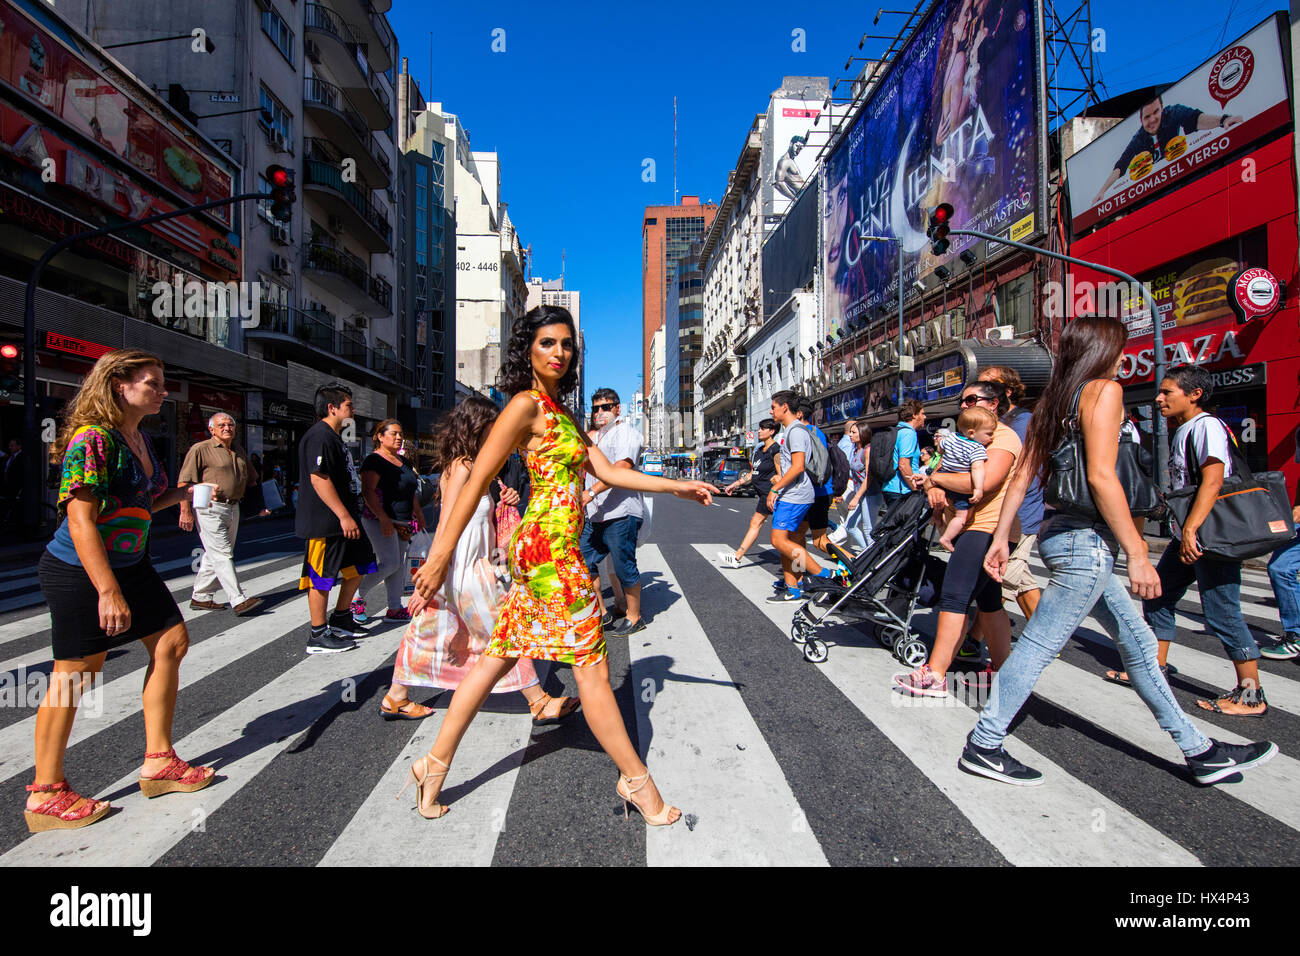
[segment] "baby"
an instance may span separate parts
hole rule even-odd
[[[949,494],[955,499],[954,505],[944,511],[941,521],[946,524],[939,543],[948,551],[954,551],[954,540],[972,520],[974,510],[969,506],[978,504],[983,498],[987,447],[992,443],[998,423],[997,417],[989,410],[977,406],[964,409],[959,416],[955,432],[942,439],[940,443],[941,456],[939,473],[971,474],[972,492],[969,496]]]

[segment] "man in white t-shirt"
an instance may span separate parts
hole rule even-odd
[[[644,506],[640,493],[611,487],[597,480],[583,494],[582,504],[585,508],[590,505],[580,542],[580,547],[599,594],[600,588],[598,566],[607,557],[612,557],[615,576],[621,585],[627,604],[626,616],[610,632],[627,636],[646,628],[641,616],[639,570],[636,563],[635,548],[644,516]],[[595,422],[600,431],[597,446],[614,467],[634,469],[643,448],[639,431],[620,418],[621,406],[617,392],[607,387],[594,392],[591,403]]]
[[[1240,598],[1241,562],[1205,558],[1196,534],[1211,512],[1224,481],[1232,476],[1235,439],[1222,421],[1203,410],[1213,395],[1213,380],[1209,372],[1195,366],[1182,366],[1171,370],[1161,383],[1155,401],[1162,414],[1177,426],[1170,443],[1170,473],[1173,490],[1198,485],[1198,491],[1185,522],[1156,564],[1161,583],[1161,596],[1143,602],[1144,615],[1159,641],[1158,660],[1162,669],[1166,668],[1169,646],[1176,636],[1175,608],[1193,582],[1197,584],[1207,628],[1219,638],[1236,671],[1236,686],[1214,701],[1198,700],[1200,708],[1228,715],[1262,716],[1268,709],[1258,674],[1259,647],[1242,616]]]

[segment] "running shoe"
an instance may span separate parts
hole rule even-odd
[[[331,628],[327,626],[319,628],[311,628],[306,648],[306,654],[328,654],[344,652],[355,649],[358,645],[353,641],[339,635]]]
[[[349,638],[362,637],[366,636],[366,631],[355,623],[353,615],[348,611],[334,610],[329,616],[327,623],[335,632]]]
[[[972,742],[968,735],[959,763],[959,768],[968,772],[1015,786],[1028,787],[1043,784],[1043,774],[1021,763],[1006,752],[1004,748],[987,749],[979,747]]]
[[[353,600],[349,609],[354,623],[359,625],[364,624],[368,621],[368,617],[366,613],[366,606],[364,600]]]
[[[1211,748],[1201,755],[1185,758],[1194,780],[1201,785],[1209,785],[1244,770],[1260,766],[1278,753],[1278,746],[1268,740],[1240,745],[1224,743],[1211,739]]]
[[[716,553],[720,567],[735,569],[741,567],[740,563],[736,558],[734,552],[728,551],[720,551]]]
[[[1261,657],[1271,660],[1290,660],[1300,657],[1300,636],[1289,632],[1285,636],[1272,642],[1259,644]]]
[[[957,658],[965,660],[980,660],[983,655],[981,642],[972,637],[967,636],[957,653]]]
[[[773,590],[779,592],[787,590],[787,586],[782,578],[778,577],[772,584]]]
[[[935,674],[930,668],[928,664],[923,664],[918,668],[907,675],[897,674],[893,676],[893,683],[911,696],[923,696],[941,698],[948,696],[947,682],[946,677]]]
[[[411,615],[405,607],[389,608],[385,616],[386,620],[403,621],[410,621]]]
[[[793,603],[802,601],[802,593],[800,589],[796,588],[783,588],[767,598],[767,602],[776,604],[783,603]]]

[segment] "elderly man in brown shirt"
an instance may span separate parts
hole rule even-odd
[[[234,442],[236,423],[230,414],[219,412],[210,418],[208,425],[211,438],[193,445],[187,453],[178,480],[179,487],[202,482],[214,484],[216,488],[208,508],[196,509],[187,501],[181,510],[180,525],[186,532],[194,529],[196,515],[203,548],[203,556],[194,581],[191,608],[197,610],[221,609],[225,606],[212,600],[219,585],[224,590],[237,616],[248,613],[261,604],[263,599],[244,595],[232,558],[239,524],[239,504],[251,475],[251,466],[243,449]]]

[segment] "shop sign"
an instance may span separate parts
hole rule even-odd
[[[1266,385],[1266,363],[1258,363],[1253,365],[1226,369],[1211,372],[1211,376],[1216,393],[1222,391],[1262,386]]]
[[[267,402],[265,412],[268,417],[279,418],[286,418],[291,417],[290,409],[286,403],[282,402]]]
[[[1268,270],[1261,268],[1250,268],[1239,272],[1234,276],[1230,284],[1231,292],[1231,302],[1242,322],[1248,322],[1253,319],[1267,317],[1277,310],[1281,303],[1282,293],[1280,281]]]
[[[1236,332],[1229,327],[1164,343],[1166,369],[1181,365],[1218,366],[1225,362],[1241,362],[1244,356],[1236,340]],[[1154,349],[1150,344],[1144,348],[1126,350],[1122,355],[1117,379],[1125,386],[1149,381],[1154,371]]]
[[[865,398],[865,388],[858,387],[825,399],[819,403],[822,416],[823,423],[829,424],[861,416]]]
[[[68,336],[47,332],[45,343],[46,347],[86,358],[92,361],[96,360],[108,352],[113,350],[113,346],[108,346]]]

